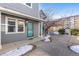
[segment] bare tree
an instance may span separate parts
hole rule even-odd
[[[44,11],[47,17],[47,21],[49,21],[53,19],[52,17],[56,14],[55,13],[56,9],[54,8],[49,8],[45,10]]]
[[[47,17],[46,19],[48,20],[44,23],[45,25],[44,24],[45,30],[45,35],[48,34],[48,28],[53,24],[49,24],[49,23],[53,18],[53,17],[56,12],[55,13],[56,9],[54,8],[49,8],[45,10],[44,11]]]

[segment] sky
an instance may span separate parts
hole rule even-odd
[[[52,13],[54,12],[54,15],[52,17],[55,19],[59,18],[64,17],[75,15],[79,15],[79,3],[41,3],[40,5],[40,9],[41,9],[45,11],[49,9],[53,10],[49,13],[53,12]]]

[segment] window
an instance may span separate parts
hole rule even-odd
[[[23,32],[24,30],[24,21],[18,20],[18,32]]]
[[[25,31],[25,24],[24,20],[19,19],[15,18],[7,17],[6,20],[7,18],[6,25],[7,23],[6,28],[6,34],[19,33],[24,33]]]
[[[8,32],[16,32],[15,20],[13,19],[8,18]]]
[[[22,3],[25,5],[31,8],[32,8],[32,3]]]
[[[26,5],[31,6],[31,3],[25,3]]]

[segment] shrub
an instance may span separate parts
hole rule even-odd
[[[79,34],[79,30],[77,29],[71,29],[71,35],[73,35],[78,36]]]
[[[65,29],[60,29],[58,30],[59,34],[65,34]]]

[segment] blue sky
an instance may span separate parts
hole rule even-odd
[[[79,15],[79,3],[41,3],[40,5],[40,9],[46,10],[50,8],[53,8],[55,13],[54,16],[54,18],[58,18],[68,16],[75,15]],[[52,10],[52,12],[53,12],[53,11]]]

